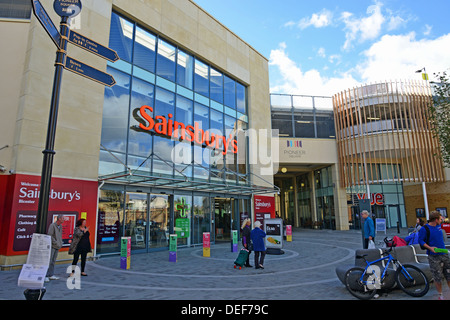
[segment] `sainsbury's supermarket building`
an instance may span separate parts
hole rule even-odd
[[[201,244],[203,232],[211,232],[212,241],[229,241],[232,229],[238,230],[242,219],[251,215],[253,196],[275,192],[272,174],[265,174],[261,169],[267,164],[259,163],[254,149],[257,143],[250,143],[249,131],[270,128],[268,60],[192,1],[135,1],[108,0],[104,1],[84,1],[81,13],[70,22],[72,29],[116,51],[121,59],[116,62],[109,62],[69,44],[67,54],[114,76],[116,83],[111,89],[66,71],[63,76],[48,217],[48,225],[59,212],[65,215],[63,240],[66,248],[69,244],[75,220],[85,217],[92,230],[91,239],[96,255],[119,252],[119,237],[131,236],[133,252],[167,249],[169,233],[178,233],[178,246]],[[0,80],[1,112],[0,163],[4,171],[0,176],[0,266],[24,263],[35,225],[40,183],[43,150],[47,126],[54,67],[55,47],[31,11],[30,1],[17,1],[11,6],[1,7],[0,40],[11,45],[1,47],[2,65],[2,76]],[[55,24],[60,18],[54,13],[51,0],[41,0]],[[259,143],[266,146],[270,155],[270,135]],[[64,247],[58,258],[64,259],[67,253]]]

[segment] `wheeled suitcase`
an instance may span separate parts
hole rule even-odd
[[[237,258],[236,259],[234,263],[234,268],[240,267],[238,268],[241,269],[245,264],[249,255],[249,251],[247,249],[243,248],[242,248],[239,253]]]

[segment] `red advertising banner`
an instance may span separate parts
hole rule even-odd
[[[264,219],[275,218],[275,198],[273,197],[267,196],[263,196],[255,195],[254,198],[254,205],[255,221],[260,221],[263,226],[264,224]]]
[[[3,198],[0,202],[0,217],[3,223],[0,227],[1,234],[0,243],[0,255],[18,255],[27,254],[31,241],[31,237],[36,228],[36,218],[39,199],[40,181],[40,176],[36,176],[16,174],[5,179],[0,179],[0,185],[8,181],[3,187],[5,191]],[[81,212],[85,213],[88,227],[89,225],[91,230],[95,230],[97,201],[98,183],[94,181],[75,180],[75,179],[52,178],[50,192],[49,209],[47,219],[47,228],[56,218],[58,214],[64,214],[63,233],[63,248],[70,246],[76,221],[81,218]],[[91,243],[94,243],[95,232],[91,232]]]

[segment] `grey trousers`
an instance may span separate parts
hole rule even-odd
[[[49,277],[54,275],[54,268],[56,261],[59,249],[57,249],[51,248],[51,253],[50,257],[49,266],[47,272],[46,277]]]

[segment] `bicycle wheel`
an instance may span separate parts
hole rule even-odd
[[[402,291],[411,296],[416,297],[422,297],[428,292],[429,288],[429,281],[424,272],[415,266],[406,264],[401,267],[397,269],[395,276],[396,281]]]
[[[366,300],[370,300],[376,293],[376,288],[367,285],[366,283],[370,275],[367,274],[363,268],[357,267],[353,267],[347,271],[344,277],[344,282],[347,289],[353,296],[359,299]]]

